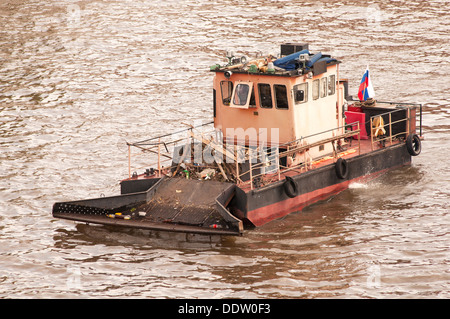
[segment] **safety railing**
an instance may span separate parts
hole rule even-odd
[[[214,122],[209,122],[195,127],[190,125],[188,128],[137,142],[131,143],[127,142],[128,154],[128,173],[129,177],[136,175],[136,171],[150,167],[151,173],[155,173],[159,177],[164,173],[179,165],[180,158],[174,158],[174,152],[176,148],[189,144],[192,140],[192,132],[195,130],[207,131],[209,135],[213,131],[210,127]],[[200,133],[204,135],[205,131]]]
[[[281,180],[283,175],[290,171],[295,171],[299,173],[305,172],[311,169],[315,165],[330,160],[337,159],[342,156],[357,152],[361,155],[361,149],[360,122],[350,123],[350,124],[304,137],[288,143],[278,145],[268,151],[259,147],[248,147],[244,148],[246,156],[243,163],[248,163],[248,169],[239,173],[239,166],[236,162],[236,172],[240,186],[249,185],[252,190],[263,178],[265,183]],[[318,148],[331,142],[333,150],[331,154],[313,157],[308,152],[313,148]],[[357,135],[358,144],[352,148],[350,142],[344,149],[342,141],[346,139],[352,138]],[[332,135],[313,142],[308,142],[308,140],[315,139],[323,134]],[[293,157],[301,159],[293,163],[288,163],[288,159]],[[247,176],[249,180],[243,181],[243,176]],[[357,128],[346,131],[348,127]],[[343,131],[345,133],[337,133]]]
[[[399,108],[410,108],[410,109],[415,111],[415,123],[414,123],[417,128],[418,125],[419,129],[419,135],[422,136],[423,134],[422,128],[423,120],[423,105],[421,104],[415,103],[395,102],[380,101],[376,101],[376,103],[381,104],[385,104]],[[417,114],[417,110],[419,110],[419,113],[417,117]]]
[[[284,144],[247,146],[225,142],[222,132],[215,130],[211,122],[195,127],[191,126],[182,130],[134,143],[127,143],[128,149],[128,169],[129,177],[137,175],[136,171],[145,168],[151,167],[149,174],[159,176],[166,174],[173,176],[184,171],[187,178],[197,176],[200,170],[210,168],[214,169],[219,177],[227,181],[232,181],[241,186],[248,185],[252,190],[259,183],[266,183],[284,178],[283,174],[293,171],[300,173],[305,172],[320,164],[352,153],[361,154],[361,125],[370,124],[370,142],[373,151],[377,143],[384,144],[389,142],[391,145],[417,130],[417,117],[416,106],[407,105],[379,114],[370,117],[368,123],[356,122],[294,140]],[[318,155],[324,152],[314,151],[328,144],[332,146],[325,155]],[[208,147],[212,156],[208,161],[202,157]],[[421,107],[419,129],[422,134]],[[201,153],[200,158],[195,158],[197,153]],[[132,170],[132,159],[135,163]],[[356,139],[358,144],[353,145]]]
[[[378,143],[383,148],[388,142],[390,146],[393,145],[395,141],[405,138],[410,134],[415,133],[418,125],[419,127],[419,134],[422,135],[422,105],[408,104],[403,104],[395,103],[399,106],[394,110],[371,116],[369,120],[371,132],[370,136],[371,138],[371,147],[373,151]],[[419,109],[419,119],[417,119],[417,107],[421,107]],[[383,103],[390,103],[388,102],[380,102]],[[419,125],[416,124],[419,120]]]
[[[314,164],[344,155],[348,152],[361,152],[360,141],[360,132],[359,121],[348,125],[311,135],[270,148],[260,145],[255,147],[235,144],[224,144],[224,139],[221,132],[208,127],[212,122],[195,127],[191,126],[187,129],[138,142],[128,143],[128,173],[130,178],[137,175],[136,171],[144,168],[156,167],[146,171],[159,177],[166,173],[173,176],[182,171],[186,172],[186,177],[195,170],[210,168],[216,169],[224,180],[233,181],[241,185],[249,184],[253,190],[255,180],[261,177],[281,179],[281,175],[292,170],[303,171],[309,170]],[[333,155],[314,157],[309,154],[310,149],[321,146],[331,142]],[[358,135],[358,145],[352,149],[348,147],[343,151],[341,143],[345,139]],[[206,148],[210,148],[209,153],[214,155],[205,159]],[[288,163],[289,157],[291,160],[297,156],[296,162]],[[357,128],[351,131],[345,131],[346,127]],[[139,163],[132,166],[132,160]],[[141,162],[135,159],[142,156]],[[200,157],[196,158],[196,153],[200,153]],[[328,135],[324,138],[320,138],[324,134]],[[248,174],[250,178],[242,178]],[[194,150],[200,145],[200,150]],[[303,156],[303,160],[298,159]]]

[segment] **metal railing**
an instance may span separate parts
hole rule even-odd
[[[249,184],[253,188],[254,179],[259,177],[273,175],[280,181],[282,173],[294,170],[306,171],[310,169],[314,162],[324,160],[327,156],[313,158],[309,153],[311,148],[331,143],[333,148],[333,157],[336,158],[344,153],[340,150],[340,146],[335,142],[358,135],[358,144],[355,148],[360,152],[360,131],[359,122],[349,124],[358,129],[340,134],[345,130],[345,126],[332,129],[311,135],[286,143],[277,145],[269,150],[264,144],[253,147],[242,145],[231,144],[223,145],[224,137],[213,129],[203,129],[212,122],[195,127],[191,127],[172,133],[133,143],[127,143],[128,149],[128,172],[129,178],[137,175],[136,171],[145,168],[152,167],[152,173],[159,177],[170,172],[173,176],[180,171],[183,164],[192,168],[204,168],[211,167],[219,170],[225,180],[231,180],[241,185]],[[208,162],[195,160],[189,147],[193,147],[195,142],[202,146],[200,151],[203,155],[205,147],[209,147],[216,153],[218,160],[214,158]],[[298,164],[288,165],[288,157],[292,157],[304,156],[302,161],[297,160]],[[132,166],[132,160],[138,157],[144,157],[141,166]],[[318,141],[307,142],[312,139],[316,139],[324,134],[329,136]],[[246,162],[250,167],[240,172],[240,166]],[[249,181],[243,181],[243,175],[250,175]],[[260,174],[253,173],[260,168]],[[139,152],[133,152],[136,148]],[[176,154],[177,149],[180,154]]]
[[[280,181],[285,173],[292,171],[299,173],[305,172],[311,169],[313,165],[321,163],[323,161],[336,160],[340,157],[356,152],[361,155],[361,149],[360,122],[355,122],[346,125],[314,134],[286,143],[273,147],[270,154],[259,146],[254,148],[245,148],[246,157],[244,159],[244,163],[248,163],[249,169],[239,173],[239,167],[236,163],[236,170],[239,186],[249,185],[252,190],[255,186],[255,182],[258,183],[258,179],[263,178],[265,182]],[[308,152],[313,148],[318,148],[329,143],[331,143],[333,149],[332,154],[313,157]],[[342,148],[342,140],[352,138],[357,135],[358,142],[357,146],[353,147]],[[311,139],[324,134],[333,135],[314,142],[307,142]],[[294,163],[288,164],[288,158],[302,158]],[[345,131],[346,128],[356,126],[356,130]],[[241,177],[249,175],[249,179],[244,182]],[[336,132],[344,131],[344,133],[332,134]],[[286,165],[281,164],[283,161]]]
[[[396,106],[400,108],[406,108],[415,109],[415,110],[419,109],[419,117],[417,120],[417,115],[416,118],[416,124],[418,120],[419,121],[419,135],[422,136],[423,134],[422,128],[423,120],[423,105],[418,103],[395,102],[382,101],[377,101],[377,103],[382,104],[387,104],[392,106],[392,105]]]
[[[195,127],[190,125],[188,128],[137,142],[131,143],[127,142],[128,154],[128,175],[131,177],[136,174],[136,171],[144,168],[153,167],[158,177],[162,175],[163,170],[166,171],[172,169],[174,166],[174,152],[177,146],[182,145],[186,145],[189,141],[193,131],[201,129],[213,124],[213,122],[209,122]],[[132,169],[132,158],[145,157],[144,162],[141,166],[133,167]],[[138,149],[140,151],[132,153],[134,149]],[[207,130],[211,133],[211,128]],[[201,134],[206,134],[202,132]]]
[[[174,176],[181,171],[187,172],[185,177],[189,178],[189,171],[212,168],[219,172],[218,176],[222,176],[225,181],[233,181],[241,186],[249,185],[252,190],[261,181],[265,183],[283,179],[283,174],[293,171],[300,173],[308,171],[318,164],[354,153],[361,154],[361,125],[370,124],[370,142],[373,151],[377,143],[388,143],[392,144],[411,133],[415,132],[417,125],[417,105],[385,102],[378,102],[401,106],[391,111],[375,114],[365,123],[356,122],[300,138],[286,143],[268,146],[264,145],[249,146],[226,142],[221,131],[216,131],[211,122],[197,126],[191,126],[182,130],[134,143],[127,143],[128,149],[128,172],[130,178],[138,173],[132,173],[132,160],[140,156],[145,157],[134,170],[151,167],[152,173],[159,177],[163,174]],[[203,157],[196,162],[193,149],[198,146],[202,155],[207,147],[218,157],[205,162]],[[331,145],[325,155],[318,155],[322,152],[310,150],[324,148],[326,144]],[[422,135],[422,106],[420,105],[420,121],[419,128]],[[373,129],[384,130],[383,136],[374,133]],[[374,128],[374,123],[377,118],[384,122]],[[357,144],[352,147],[352,141],[357,139]],[[137,148],[139,152],[132,152]]]
[[[395,140],[405,138],[410,134],[416,133],[417,124],[417,120],[419,120],[419,134],[422,135],[422,105],[401,103],[379,102],[377,103],[385,103],[394,104],[400,106],[404,106],[394,110],[371,116],[369,121],[371,132],[370,134],[371,138],[371,147],[373,151],[377,143],[384,147],[387,141],[389,145],[393,145]],[[419,107],[419,119],[417,119],[417,107]],[[393,117],[397,117],[398,119],[393,120]],[[404,129],[400,128],[404,126]]]

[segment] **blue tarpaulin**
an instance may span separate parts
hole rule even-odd
[[[317,62],[326,61],[327,64],[332,62],[336,62],[337,60],[335,58],[329,57],[324,57],[326,58],[322,58],[317,61]]]
[[[274,66],[282,68],[289,71],[297,69],[300,65],[299,64],[299,56],[302,54],[310,54],[308,49],[306,49],[301,51],[294,53],[274,61]],[[335,59],[327,56],[323,57],[322,53],[318,52],[310,57],[305,66],[308,68],[312,68],[314,64],[319,61],[326,61],[327,64],[334,61],[338,61]]]
[[[310,59],[306,64],[307,67],[311,68],[313,65],[315,63],[320,59],[322,58],[322,53],[320,52],[318,53],[317,53],[310,58]]]
[[[301,54],[309,54],[309,50],[305,49],[305,50],[300,51],[286,56],[282,58],[278,59],[273,62],[274,66],[282,68],[286,70],[295,70],[298,66],[298,59]]]

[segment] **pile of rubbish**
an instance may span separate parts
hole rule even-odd
[[[186,145],[180,149],[181,155],[177,158],[176,163],[172,164],[172,169],[171,176],[179,176],[184,177],[187,179],[208,180],[232,182],[236,182],[238,178],[236,171],[236,166],[235,162],[236,156],[232,153],[225,149],[214,141],[203,137],[202,136],[191,135],[201,143],[193,143]],[[200,149],[203,154],[203,151],[208,148],[211,153],[211,163],[205,163],[204,161],[200,163],[196,162],[194,154]],[[221,160],[221,161],[216,160],[216,158],[224,159],[227,157],[232,159],[232,161]],[[190,154],[188,159],[184,154]]]

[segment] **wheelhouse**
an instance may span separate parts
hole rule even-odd
[[[339,79],[339,61],[319,53],[310,53],[307,45],[283,44],[281,53],[287,49],[290,54],[276,58],[270,55],[250,61],[245,57],[239,58],[229,57],[230,63],[224,67],[217,66],[211,67],[211,71],[215,72],[214,83],[214,127],[222,133],[225,141],[248,145],[260,145],[264,143],[270,147],[288,144],[308,136],[308,143],[312,143],[317,140],[329,137],[337,133],[331,129],[344,126],[343,109],[344,93],[344,84]],[[318,155],[332,152],[331,145],[310,150]],[[330,130],[329,136],[321,135],[315,138],[313,134]],[[289,63],[297,64],[293,70],[289,70]]]

